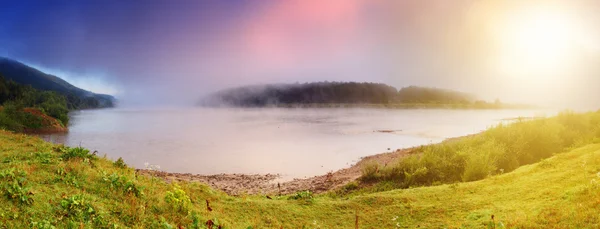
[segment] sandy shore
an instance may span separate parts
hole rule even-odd
[[[370,156],[362,158],[359,162],[350,167],[326,174],[304,179],[297,179],[280,183],[275,182],[280,176],[275,174],[256,175],[236,174],[198,175],[187,173],[172,173],[160,171],[154,171],[143,169],[136,170],[138,174],[149,175],[163,178],[169,182],[174,181],[195,181],[204,183],[212,187],[223,191],[231,195],[254,194],[276,195],[281,194],[289,194],[307,190],[316,193],[320,193],[340,187],[360,177],[361,173],[361,168],[364,163],[374,160],[383,165],[390,163],[401,157],[409,154],[416,148],[408,148]]]

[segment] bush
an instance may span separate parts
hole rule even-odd
[[[118,160],[116,160],[113,164],[115,167],[120,168],[127,168],[127,165],[121,157],[119,157]]]
[[[69,217],[69,218],[87,221],[93,220],[96,216],[96,210],[88,201],[83,195],[78,194],[70,197],[66,197],[62,199],[60,203],[61,209],[65,216]]]
[[[171,191],[167,191],[164,199],[166,203],[170,206],[171,209],[181,212],[185,212],[189,210],[191,203],[191,201],[189,197],[184,190],[182,190],[180,186],[176,184],[173,186]]]
[[[121,176],[115,173],[111,174],[112,175],[103,174],[103,178],[102,176],[103,181],[109,183],[111,189],[120,189],[126,194],[130,194],[139,197],[143,196],[143,192],[141,187],[134,182],[134,181],[129,179],[125,176]]]
[[[81,147],[74,147],[74,148],[62,146],[62,147],[57,148],[59,152],[62,152],[61,158],[66,161],[75,158],[89,159],[93,159],[97,158],[93,154],[89,154],[89,150],[85,148]]]
[[[378,162],[374,161],[368,161],[361,167],[362,173],[361,180],[365,182],[370,182],[375,181],[378,179],[379,175],[380,166]]]

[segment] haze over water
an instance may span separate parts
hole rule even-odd
[[[47,140],[72,146],[80,145],[113,159],[122,157],[128,165],[138,168],[144,168],[146,163],[159,166],[162,171],[201,174],[235,173],[256,174],[277,173],[288,179],[309,177],[348,167],[363,157],[392,150],[439,142],[447,138],[462,136],[479,132],[508,118],[553,115],[551,111],[529,110],[496,110],[374,109],[338,109],[334,108],[314,109],[281,109],[277,108],[243,109],[175,108],[171,109],[119,109],[87,110],[73,113],[69,133],[41,136]],[[393,130],[393,133],[382,133],[377,130]]]

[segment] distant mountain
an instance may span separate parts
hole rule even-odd
[[[0,74],[5,78],[24,85],[30,85],[34,88],[40,90],[55,91],[65,96],[68,101],[68,105],[70,109],[77,109],[98,108],[113,107],[116,100],[112,95],[98,94],[76,87],[54,75],[47,74],[17,61],[11,59],[0,57]]]
[[[317,104],[382,104],[386,105],[391,104],[471,104],[475,101],[474,97],[468,94],[449,90],[433,88],[419,87],[414,86],[403,88],[399,91],[395,88],[386,84],[376,83],[338,82],[315,82],[317,83],[291,84],[280,84],[249,86],[227,89],[213,94],[201,100],[199,104],[203,106],[225,106],[248,107],[276,106]]]

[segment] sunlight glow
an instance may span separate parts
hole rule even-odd
[[[506,73],[520,77],[524,75],[542,77],[546,79],[550,76],[555,76],[568,71],[571,63],[574,59],[578,46],[582,44],[583,37],[578,23],[566,13],[562,12],[557,8],[539,8],[535,9],[525,9],[515,13],[506,18],[501,28],[500,41],[500,51],[499,62],[501,70]]]

